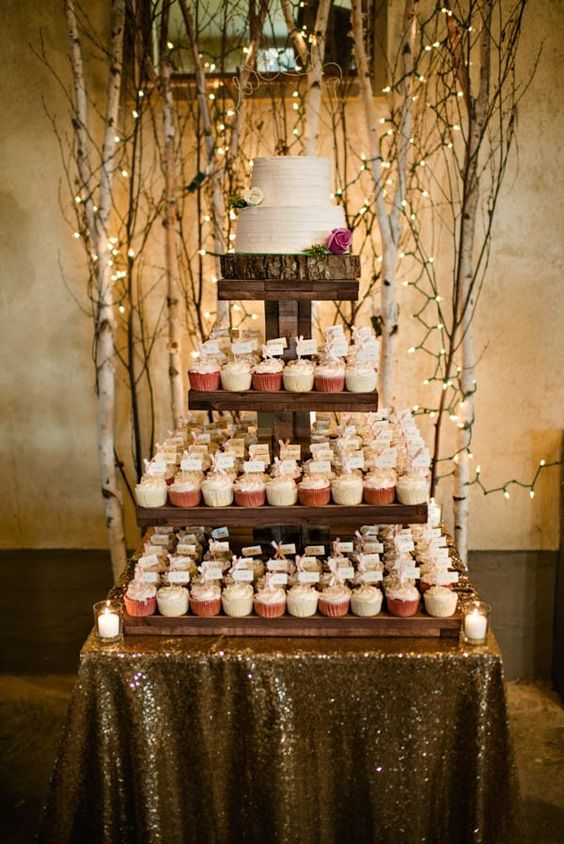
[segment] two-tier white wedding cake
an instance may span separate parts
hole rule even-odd
[[[316,244],[323,244],[333,229],[345,227],[344,208],[333,205],[330,199],[330,163],[328,159],[310,156],[274,156],[255,158],[253,167],[252,188],[259,188],[264,196],[260,205],[243,207],[239,213],[235,248],[237,253],[274,254],[298,254]]]

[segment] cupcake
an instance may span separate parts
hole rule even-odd
[[[376,587],[367,584],[353,590],[351,598],[351,609],[354,615],[364,617],[373,617],[379,613],[381,609],[383,597],[381,590]]]
[[[313,616],[317,610],[319,594],[312,586],[305,584],[297,584],[288,590],[286,597],[288,613],[292,616],[302,618]]]
[[[188,372],[190,387],[191,389],[201,391],[214,391],[219,389],[220,385],[220,366],[215,360],[208,358],[203,358],[192,365]]]
[[[398,501],[403,504],[408,505],[414,505],[427,503],[429,491],[429,482],[426,476],[414,473],[410,473],[399,478],[396,487]]]
[[[124,598],[125,607],[128,614],[136,617],[153,615],[157,609],[156,588],[153,584],[144,583],[134,578],[130,583],[125,593]]]
[[[239,506],[244,507],[255,507],[264,505],[266,498],[266,486],[262,476],[252,475],[245,475],[234,482],[233,487],[235,503]]]
[[[266,618],[275,618],[284,615],[286,607],[286,595],[285,591],[282,587],[273,585],[271,580],[267,574],[265,585],[255,596],[254,601],[254,609],[257,615]]]
[[[395,499],[396,479],[396,472],[392,469],[390,470],[375,470],[365,477],[364,482],[364,500],[371,505],[388,505],[393,503]]]
[[[229,362],[221,369],[221,383],[224,390],[233,392],[242,391],[246,391],[250,389],[252,380],[251,365],[245,360],[238,359]]]
[[[168,484],[163,477],[152,477],[144,476],[139,484],[135,485],[135,496],[136,502],[140,507],[151,508],[164,506],[167,501]]]
[[[233,501],[233,483],[230,479],[227,474],[219,474],[212,473],[202,481],[201,488],[204,499],[206,505],[212,507],[223,507],[231,505]]]
[[[351,597],[351,591],[347,586],[342,583],[331,583],[320,593],[318,605],[320,613],[325,616],[336,617],[347,615]],[[336,580],[333,575],[332,581]]]
[[[281,475],[269,479],[266,484],[266,495],[269,505],[274,506],[291,506],[296,504],[298,497],[298,490],[294,479],[288,476]]]
[[[298,499],[301,504],[307,506],[323,506],[329,504],[331,496],[331,485],[329,481],[325,476],[312,474],[304,477],[298,486]]]
[[[157,593],[157,604],[159,612],[162,616],[173,617],[181,616],[186,614],[188,610],[188,601],[189,597],[187,589],[179,585],[169,585],[159,589]]]
[[[344,390],[345,382],[345,364],[339,359],[331,360],[318,364],[314,373],[314,382],[315,390],[322,392],[340,392]]]
[[[347,365],[345,373],[345,383],[347,391],[355,393],[366,392],[375,392],[377,384],[377,371],[371,364],[354,362]]]
[[[283,379],[284,389],[291,392],[308,392],[312,390],[314,385],[314,376],[315,366],[311,361],[303,359],[298,359],[289,362],[285,367],[283,371]]]
[[[423,598],[426,612],[431,616],[440,618],[452,616],[456,610],[458,599],[457,593],[450,589],[443,586],[432,586],[424,592]]]
[[[250,615],[253,609],[253,588],[249,583],[235,582],[225,587],[222,593],[221,598],[224,612],[228,615],[234,617],[242,617]]]
[[[195,476],[185,475],[180,474],[175,477],[173,484],[168,489],[168,494],[170,502],[175,506],[184,508],[196,506],[200,504],[201,496],[201,488],[200,483]]]
[[[414,585],[409,585],[405,584],[392,587],[387,587],[385,590],[387,608],[390,614],[395,616],[404,617],[412,616],[416,614],[419,608],[420,594]]]
[[[221,607],[221,589],[217,582],[212,582],[205,580],[193,584],[190,593],[190,608],[193,614],[202,617],[211,617],[219,614]]]
[[[355,506],[362,502],[363,494],[363,481],[361,476],[350,472],[344,473],[339,477],[332,480],[331,485],[331,492],[333,500],[336,504],[342,505]]]
[[[282,382],[284,365],[282,361],[276,358],[266,358],[254,366],[252,374],[252,387],[256,390],[272,392],[280,391],[282,387]]]

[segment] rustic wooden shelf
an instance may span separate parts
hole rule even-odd
[[[330,504],[322,507],[310,507],[299,505],[286,507],[264,506],[247,508],[234,505],[226,507],[216,507],[200,506],[188,508],[169,506],[154,508],[146,508],[136,507],[137,521],[140,526],[167,525],[181,527],[193,524],[211,527],[227,525],[236,526],[268,527],[282,525],[319,527],[323,525],[356,527],[366,524],[421,524],[427,521],[427,505],[408,505],[396,504],[379,506],[364,504],[349,506]]]
[[[217,290],[218,300],[268,300],[319,301],[323,300],[354,301],[358,300],[359,286],[358,280],[286,280],[266,279],[260,280],[238,279],[223,279],[218,280]]]
[[[359,278],[361,273],[360,256],[352,254],[315,256],[300,254],[274,254],[228,253],[220,256],[221,275],[226,279],[263,280],[261,279],[284,280],[290,279],[294,280],[331,281],[338,279],[354,280]]]
[[[224,410],[249,410],[279,412],[319,411],[370,412],[376,411],[378,406],[378,396],[376,392],[368,393],[354,393],[345,391],[333,393],[328,393],[313,391],[305,393],[296,393],[283,390],[275,392],[268,392],[252,390],[237,392],[231,392],[223,390],[213,391],[188,390],[188,405],[190,409],[223,411]]]
[[[351,638],[394,637],[455,638],[459,636],[461,618],[458,613],[449,618],[433,618],[420,611],[414,616],[406,618],[395,617],[383,612],[372,618],[362,618],[350,614],[340,618],[328,618],[317,614],[309,618],[297,618],[287,615],[274,619],[267,619],[253,615],[242,618],[235,618],[223,615],[207,618],[190,615],[172,618],[157,615],[141,617],[124,616],[124,630],[126,635],[199,636],[319,637],[326,638]]]

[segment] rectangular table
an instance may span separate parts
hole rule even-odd
[[[508,725],[501,656],[492,635],[486,647],[468,648],[448,639],[262,639],[131,637],[116,645],[101,647],[92,634],[83,648],[77,685],[70,705],[39,840],[65,842],[214,842],[297,842],[303,844],[354,842],[436,842],[442,844],[517,842],[518,790]]]

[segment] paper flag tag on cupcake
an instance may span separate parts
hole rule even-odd
[[[258,473],[262,474],[265,470],[265,462],[262,460],[251,460],[243,462],[243,471],[246,473]]]
[[[436,576],[436,581],[437,585],[445,585],[459,582],[459,573],[455,571],[439,571]]]
[[[319,572],[301,571],[297,575],[299,583],[315,583],[319,582],[320,578]]]
[[[243,547],[241,552],[244,557],[249,557],[260,556],[262,553],[262,549],[260,545],[251,546]]]
[[[252,582],[254,578],[253,569],[249,570],[238,568],[232,572],[232,576],[233,580],[241,582]]]
[[[222,526],[224,527],[219,527],[212,530],[211,534],[212,538],[218,540],[223,539],[229,537],[229,530],[227,526]]]
[[[300,357],[317,354],[317,343],[315,339],[307,339],[296,342],[296,352]]]
[[[372,583],[379,582],[383,580],[383,572],[378,570],[371,570],[363,573],[360,577],[361,582],[366,583]]]
[[[168,582],[172,584],[175,583],[177,584],[188,583],[190,582],[190,576],[189,572],[185,571],[170,571],[167,575]]]
[[[182,459],[180,466],[182,471],[201,471],[203,466],[203,461],[202,457],[188,457]]]
[[[282,572],[278,572],[271,575],[270,580],[270,584],[278,586],[283,586],[287,585],[288,581],[288,575]]]
[[[309,545],[305,547],[304,552],[305,555],[314,557],[321,556],[325,556],[325,547],[322,545]]]
[[[285,444],[280,446],[279,454],[280,460],[284,461],[287,460],[301,460],[301,448],[300,444]]]

